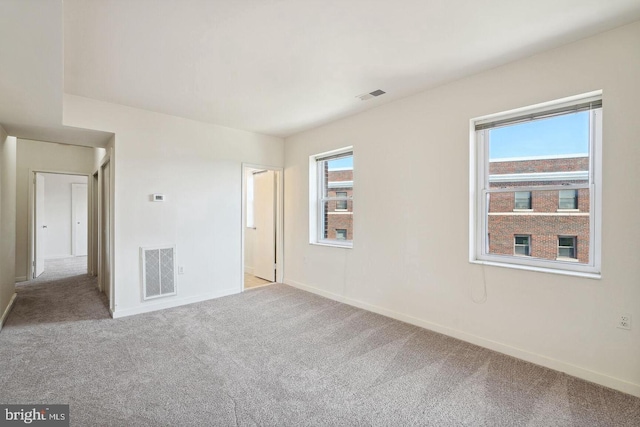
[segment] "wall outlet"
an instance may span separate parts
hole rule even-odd
[[[178,274],[180,275],[184,274],[184,266],[178,266]]]
[[[631,328],[631,323],[632,319],[630,314],[629,314],[624,313],[619,315],[617,326],[618,328],[630,330]]]

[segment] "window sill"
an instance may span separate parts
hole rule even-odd
[[[475,264],[492,266],[522,270],[563,275],[594,279],[601,279],[601,273],[582,272],[578,271],[567,270],[527,265],[515,264],[503,262],[479,260],[471,260],[470,263]]]
[[[513,209],[513,212],[533,212],[533,209]]]
[[[580,210],[578,209],[557,209],[556,212],[564,212],[569,213],[576,212],[580,212]]]
[[[353,245],[353,243],[352,242],[346,243],[340,243],[332,241],[323,241],[319,242],[310,242],[311,245],[342,248],[347,249],[352,249]]]
[[[557,261],[570,262],[575,262],[575,263],[579,262],[579,260],[575,258],[563,257],[557,257],[556,259]]]

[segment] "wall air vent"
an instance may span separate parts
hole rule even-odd
[[[378,89],[369,93],[359,95],[356,97],[363,101],[385,94],[386,92],[382,90]]]
[[[140,254],[142,278],[143,298],[145,300],[172,295],[176,295],[177,291],[176,283],[175,250],[175,246],[163,246],[161,247],[152,247],[140,248]]]

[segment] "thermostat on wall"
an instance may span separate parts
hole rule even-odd
[[[153,194],[152,197],[152,201],[157,202],[161,202],[165,201],[165,195],[163,194]]]

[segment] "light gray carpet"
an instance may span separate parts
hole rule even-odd
[[[102,295],[95,289],[95,280],[85,275],[49,282],[32,283],[19,287],[16,305],[0,335],[0,402],[5,403],[70,403],[72,426],[124,426],[281,425],[390,426],[413,425],[438,426],[640,426],[640,399],[438,334],[339,303],[283,285],[271,285],[237,295],[168,310],[114,320],[110,319]]]
[[[28,282],[20,282],[16,285],[21,286],[35,283],[46,282],[76,276],[86,275],[87,271],[87,256],[83,256],[79,257],[73,257],[53,259],[49,259],[45,260],[45,265],[44,272],[37,278]]]

